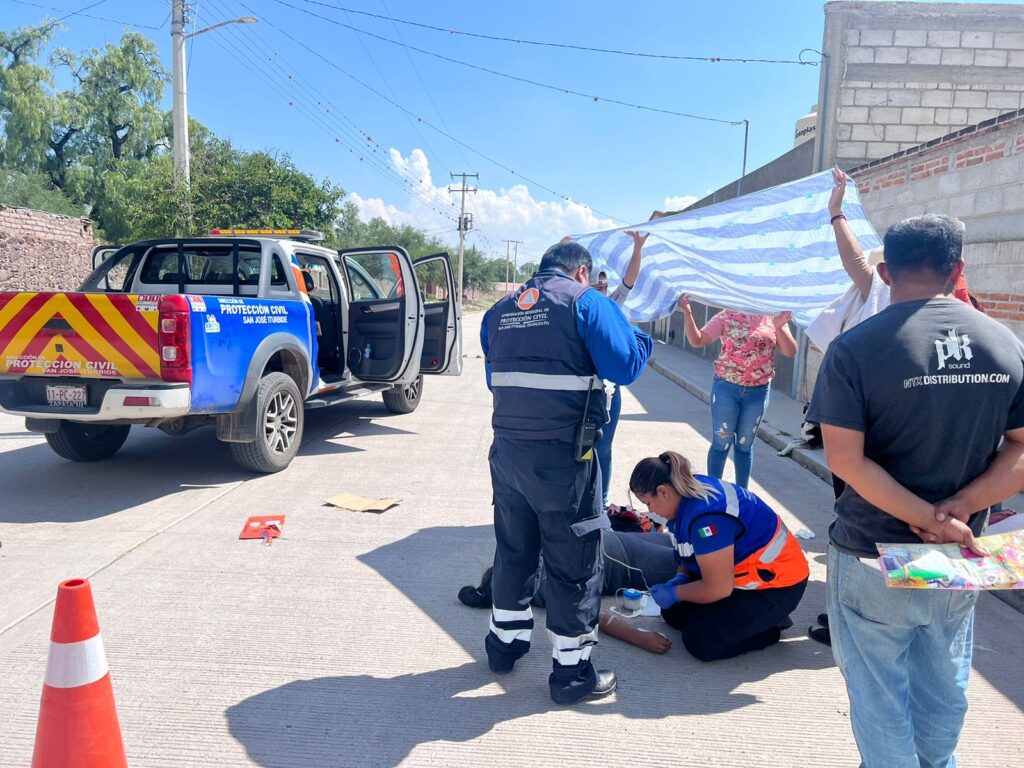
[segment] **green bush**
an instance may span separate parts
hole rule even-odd
[[[0,169],[0,204],[16,207],[30,208],[56,214],[75,216],[84,216],[83,207],[76,204],[59,191],[52,188],[44,173],[24,173],[8,169]]]

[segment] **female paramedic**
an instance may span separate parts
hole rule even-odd
[[[665,518],[679,568],[678,576],[664,583],[653,585],[650,591],[668,624],[681,631],[683,644],[693,656],[705,662],[729,658],[779,642],[781,631],[793,624],[789,616],[802,598],[809,576],[808,563],[798,543],[775,512],[755,494],[726,481],[692,473],[688,459],[671,451],[641,460],[634,469],[628,487],[653,514]]]

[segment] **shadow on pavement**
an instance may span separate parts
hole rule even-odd
[[[533,650],[510,676],[495,677],[487,668],[483,646],[488,613],[464,607],[455,599],[459,587],[477,578],[494,551],[491,526],[429,528],[358,557],[390,582],[477,660],[469,663],[394,677],[355,675],[300,680],[256,694],[226,710],[230,733],[245,747],[251,760],[261,766],[347,765],[399,765],[418,745],[436,742],[470,742],[502,724],[522,717],[563,710],[548,697],[546,677],[550,669],[550,647],[543,630],[544,612],[539,610]],[[810,640],[785,643],[768,650],[723,662],[704,664],[688,656],[677,639],[672,652],[658,657],[608,638],[595,651],[596,664],[616,669],[621,684],[613,699],[575,706],[576,712],[597,717],[607,714],[654,722],[666,717],[732,712],[757,703],[757,696],[736,691],[744,684],[796,668],[817,670],[833,665],[830,653]],[[368,633],[364,639],[380,648],[382,654],[408,654],[398,643]],[[650,628],[667,629],[658,619],[650,619]],[[413,651],[429,662],[430,650]]]
[[[0,523],[79,522],[99,518],[187,490],[212,488],[257,477],[235,464],[228,444],[218,441],[213,427],[205,427],[175,438],[154,429],[134,426],[124,447],[110,460],[79,464],[58,457],[44,442],[0,452]],[[381,403],[355,403],[308,412],[300,456],[316,456],[365,450],[347,442],[355,438],[412,434],[408,431],[376,421],[389,414]]]

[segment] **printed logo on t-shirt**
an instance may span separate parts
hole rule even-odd
[[[938,371],[947,368],[954,369],[967,368],[971,367],[970,361],[973,357],[970,337],[966,334],[960,334],[956,329],[952,329],[947,332],[947,337],[934,340],[938,358]],[[957,362],[948,362],[952,360]]]
[[[699,538],[709,538],[714,536],[717,534],[717,530],[714,525],[711,525],[700,528],[698,531]]]

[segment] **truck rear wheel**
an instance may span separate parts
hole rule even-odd
[[[393,413],[400,414],[412,413],[417,407],[421,398],[423,382],[423,377],[421,373],[413,382],[405,385],[400,385],[390,390],[385,391],[382,395],[385,406]]]
[[[62,421],[57,431],[45,434],[46,441],[54,452],[66,459],[78,462],[91,462],[110,458],[124,445],[130,430],[130,425],[116,425],[81,423]]]
[[[272,372],[262,378],[256,391],[257,407],[256,440],[246,443],[231,443],[232,455],[241,466],[253,472],[268,474],[283,470],[290,464],[301,444],[304,420],[303,401],[297,385],[291,377],[281,372]]]

